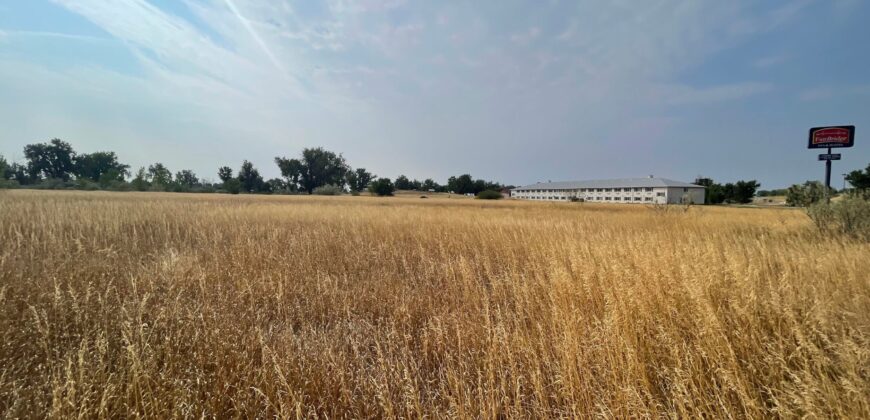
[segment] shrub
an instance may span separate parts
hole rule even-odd
[[[58,178],[48,178],[43,180],[32,185],[31,188],[36,189],[59,190],[68,189],[72,189],[76,186],[74,182],[70,181],[66,181],[62,179]]]
[[[496,199],[502,199],[503,195],[499,191],[489,190],[485,190],[477,194],[476,198],[481,199],[493,200]]]
[[[226,180],[223,184],[223,190],[230,194],[239,194],[241,187],[241,183],[237,178],[233,178]]]
[[[80,179],[75,180],[75,188],[79,190],[91,191],[100,190],[100,185],[88,179]]]
[[[820,202],[810,206],[807,210],[808,215],[820,231],[829,234],[840,234],[850,236],[858,239],[870,241],[870,201],[858,198],[848,197],[839,201],[830,203]]]
[[[344,189],[342,187],[334,185],[322,185],[324,186],[317,187],[313,190],[313,194],[320,195],[330,195],[328,196],[340,195],[344,193]]]
[[[369,186],[369,191],[373,194],[380,196],[392,196],[395,189],[392,181],[388,178],[380,178],[376,180],[371,182]]]
[[[824,185],[817,181],[806,181],[803,185],[797,184],[790,186],[786,191],[786,202],[789,206],[793,206],[807,207],[824,199],[825,197],[825,189]]]
[[[0,189],[12,189],[20,187],[18,181],[13,180],[1,179],[0,179]]]

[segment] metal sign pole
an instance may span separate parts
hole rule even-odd
[[[826,202],[830,202],[830,181],[832,165],[832,160],[840,160],[841,154],[831,154],[832,147],[845,148],[853,147],[854,141],[855,126],[831,126],[827,127],[813,127],[809,129],[808,149],[822,149],[827,148],[827,154],[820,154],[818,158],[825,161],[825,196]]]
[[[830,203],[830,181],[832,165],[832,160],[829,159],[825,161],[825,193],[826,201]],[[827,154],[831,155],[831,149],[829,146]]]

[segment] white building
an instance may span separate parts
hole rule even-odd
[[[574,198],[589,202],[647,204],[678,204],[683,203],[704,204],[705,194],[703,186],[662,178],[649,177],[643,178],[539,183],[511,189],[511,198],[530,200],[561,201],[568,201]]]

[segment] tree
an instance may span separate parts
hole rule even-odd
[[[699,177],[695,180],[694,184],[704,186],[705,188],[705,203],[710,204],[719,204],[724,202],[745,204],[750,203],[755,195],[756,191],[761,185],[755,180],[747,181],[740,181],[723,185],[715,183],[712,179]]]
[[[705,178],[699,177],[693,183],[705,187],[705,204],[719,204],[725,201],[725,194],[722,185],[716,183],[710,178]]]
[[[95,153],[77,155],[75,158],[75,173],[78,179],[87,179],[105,184],[111,181],[123,181],[126,176],[129,175],[129,166],[118,162],[117,155],[113,152],[93,152]]]
[[[229,180],[233,178],[233,171],[230,167],[226,166],[225,166],[218,168],[218,175],[222,182],[226,183]]]
[[[786,190],[786,203],[790,206],[794,206],[807,207],[821,201],[825,198],[825,187],[821,182],[815,181],[806,181],[803,185],[797,184],[793,185]]]
[[[449,191],[460,194],[474,193],[474,182],[472,178],[469,174],[463,174],[458,177],[452,176],[448,179],[447,187]]]
[[[487,189],[487,183],[483,179],[479,179],[474,181],[473,186],[471,193],[475,195],[476,195],[483,191]]]
[[[149,188],[150,184],[147,179],[148,179],[148,175],[144,167],[140,167],[133,179],[131,181],[131,185],[134,190],[139,191],[145,191]]]
[[[12,174],[10,165],[8,163],[5,158],[1,155],[0,156],[0,179],[5,180],[11,178]]]
[[[152,185],[156,185],[165,187],[169,185],[172,181],[172,175],[169,169],[165,167],[162,163],[158,162],[149,166],[147,179],[149,180]]]
[[[351,191],[361,192],[365,190],[375,177],[375,175],[369,172],[364,168],[358,168],[352,171],[348,171],[346,175],[346,180]]]
[[[40,177],[61,179],[65,181],[70,179],[70,175],[75,172],[75,153],[71,145],[59,139],[55,138],[48,143],[41,143],[26,145],[24,149],[25,158],[28,160],[28,173],[31,178],[35,178]]]
[[[441,189],[441,186],[431,179],[425,179],[422,184],[421,189],[425,191],[437,191]]]
[[[756,180],[744,181],[741,180],[736,182],[730,190],[731,194],[726,194],[726,199],[732,202],[744,204],[751,203],[755,195],[756,190],[761,186]],[[726,184],[726,191],[730,191],[728,187],[732,184]]]
[[[478,199],[485,199],[489,200],[496,199],[500,199],[504,198],[500,191],[490,190],[484,190],[477,194],[476,197]]]
[[[289,159],[276,157],[275,161],[279,168],[284,179],[285,177],[287,188],[292,191],[298,191],[300,188],[303,165],[301,161],[297,159]]]
[[[283,180],[278,178],[273,178],[266,181],[269,190],[274,193],[280,193],[288,191],[287,183]]]
[[[30,174],[27,166],[16,163],[13,163],[6,172],[10,174],[10,179],[17,181],[20,185],[26,185],[36,181]]]
[[[181,170],[176,173],[175,179],[176,183],[184,189],[189,189],[197,186],[200,184],[199,180],[196,175],[192,170]]]
[[[227,192],[231,194],[238,194],[241,190],[241,182],[236,178],[231,178],[223,183],[223,189]]]
[[[241,190],[250,193],[263,192],[264,190],[265,183],[262,177],[259,173],[257,169],[255,169],[252,163],[246,160],[244,160],[237,177],[241,185]]]
[[[404,175],[400,175],[395,179],[394,185],[397,190],[413,190],[414,186],[412,182]]]
[[[334,185],[344,187],[346,180],[346,174],[350,170],[342,155],[318,147],[303,149],[301,159],[287,159],[283,157],[276,157],[275,161],[288,183],[294,185],[311,194],[315,188],[324,185]]]
[[[864,171],[856,170],[849,172],[845,178],[854,189],[854,194],[861,197],[870,198],[870,165],[869,163]]]
[[[369,191],[373,194],[380,196],[392,196],[395,189],[392,181],[388,178],[379,178],[369,184]]]

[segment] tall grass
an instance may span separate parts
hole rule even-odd
[[[0,414],[9,417],[374,417],[735,417],[870,417],[870,245],[850,238],[821,236],[802,212],[782,210],[694,208],[684,212],[657,212],[644,207],[361,197],[267,197],[166,194],[9,191],[0,201]]]

